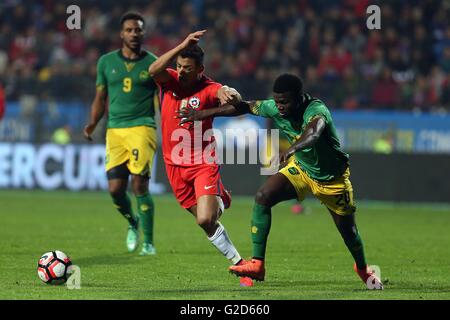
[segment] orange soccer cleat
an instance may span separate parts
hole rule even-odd
[[[240,286],[249,287],[249,286],[253,286],[253,280],[251,278],[247,277],[240,277]],[[235,265],[243,265],[245,262],[246,261],[242,259]]]
[[[253,286],[253,280],[251,278],[247,277],[241,277],[240,280],[240,286],[246,287],[250,287]]]
[[[255,280],[260,281],[264,281],[265,273],[264,260],[253,259],[249,261],[242,260],[238,265],[230,266],[229,268],[230,272],[238,276],[243,277],[248,277]]]
[[[384,289],[383,285],[381,281],[374,271],[369,268],[367,265],[365,269],[358,269],[356,263],[355,263],[353,267],[354,271],[358,274],[362,281],[364,282],[368,289],[375,290],[382,290]]]

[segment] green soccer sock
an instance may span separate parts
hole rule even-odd
[[[136,196],[140,221],[140,225],[143,231],[144,237],[144,242],[147,243],[153,244],[153,237],[154,215],[154,203],[152,198],[150,194],[146,192],[146,194],[140,196]]]
[[[137,227],[137,221],[132,212],[131,203],[130,199],[127,193],[125,192],[121,195],[112,197],[113,202],[116,208],[129,223],[131,225],[135,227]]]
[[[268,237],[270,231],[271,223],[271,207],[269,207],[255,203],[253,209],[252,220],[251,224],[252,224],[251,228],[253,247],[253,258],[265,259],[266,246]]]
[[[359,269],[365,269],[367,264],[364,251],[364,247],[363,242],[359,233],[355,225],[356,236],[355,236],[351,239],[344,239],[344,241],[347,247],[351,253],[355,261],[358,268]]]

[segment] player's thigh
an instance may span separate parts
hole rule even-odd
[[[222,187],[221,178],[219,170],[219,166],[213,164],[209,165],[201,165],[189,169],[186,178],[193,183],[197,199],[204,195],[209,195],[220,196],[222,191]]]
[[[188,177],[193,180],[195,190],[197,205],[197,221],[204,219],[209,220],[210,222],[218,220],[221,212],[224,208],[224,203],[221,198],[225,191],[222,183],[218,165],[214,164],[209,165],[201,165],[195,168],[192,168],[189,172]]]
[[[280,190],[281,193],[290,192],[285,196],[289,199],[297,198],[299,201],[303,201],[306,195],[312,191],[309,184],[308,178],[298,165],[293,159],[292,161],[279,171],[278,175],[282,176],[290,183],[286,184],[285,190]]]
[[[278,172],[274,175],[270,176],[261,187],[260,187],[255,196],[255,201],[262,205],[269,206],[273,206],[282,201],[296,198],[296,194],[295,189],[292,185],[290,181],[282,174]]]
[[[106,133],[106,146],[105,169],[107,172],[116,167],[128,161],[128,149],[125,141],[121,133],[121,129],[108,129]]]
[[[341,177],[337,181],[323,184],[319,183],[316,185],[315,192],[316,197],[332,212],[338,215],[344,216],[351,215],[356,211],[356,207],[354,202],[354,198],[352,185],[349,179],[349,170]]]
[[[182,207],[188,210],[195,215],[195,212],[192,211],[191,208],[196,205],[196,201],[195,190],[193,184],[186,182],[183,178],[183,168],[178,166],[166,165],[166,171],[168,179],[174,194],[177,200]]]
[[[339,215],[343,215],[343,216],[352,214],[356,211],[356,207],[354,203],[353,196],[353,190],[342,190],[342,192],[337,194],[324,194],[322,193],[315,196],[331,211]]]
[[[127,147],[129,153],[128,168],[131,173],[135,175],[143,175],[150,176],[151,170],[156,149],[156,132],[155,128],[144,126],[139,126],[137,127],[127,128],[127,134],[125,138]]]
[[[109,169],[106,173],[108,181],[108,185],[109,193],[114,197],[120,197],[126,192],[128,185],[129,172],[127,167],[125,163],[123,163]]]

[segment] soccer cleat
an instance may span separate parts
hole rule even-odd
[[[353,267],[354,271],[358,274],[361,279],[366,285],[368,289],[373,290],[382,290],[384,289],[383,285],[381,281],[378,277],[373,270],[372,270],[367,266],[366,265],[366,269],[358,269],[356,263],[355,263]]]
[[[249,286],[253,286],[253,280],[251,278],[247,277],[240,277],[240,286],[249,287]],[[242,259],[237,263],[238,267],[239,265],[243,265],[246,261]]]
[[[229,267],[230,272],[238,276],[243,277],[248,277],[254,280],[260,281],[264,281],[265,273],[264,260],[253,259],[249,261],[244,261],[240,264]]]
[[[137,249],[139,242],[139,233],[137,228],[131,225],[128,227],[128,231],[126,241],[126,247],[127,245],[128,252],[133,252]]]
[[[142,256],[149,255],[154,255],[156,254],[156,250],[154,246],[152,244],[148,243],[143,243],[143,246],[141,252],[138,254]]]
[[[240,286],[247,287],[253,286],[253,280],[251,278],[247,277],[241,277],[240,280]]]

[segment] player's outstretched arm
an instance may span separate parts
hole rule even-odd
[[[325,120],[320,116],[316,116],[308,123],[300,137],[290,148],[280,155],[280,162],[281,164],[289,159],[292,155],[301,150],[313,146],[317,142],[326,126]]]
[[[103,88],[97,88],[95,97],[93,102],[91,106],[91,111],[89,123],[85,126],[84,131],[84,136],[87,140],[92,141],[92,135],[98,123],[103,116],[105,112],[106,107],[107,91]]]
[[[170,76],[166,69],[174,58],[183,50],[191,45],[198,43],[200,39],[204,34],[207,30],[202,30],[189,34],[179,45],[160,56],[156,61],[151,64],[148,71],[155,81],[159,83],[165,83],[170,80]]]
[[[249,102],[245,101],[242,101],[236,105],[232,105],[228,104],[218,107],[208,109],[200,110],[196,110],[192,108],[184,108],[177,112],[178,113],[175,117],[180,119],[180,125],[186,123],[192,123],[195,121],[201,121],[208,118],[215,117],[227,117],[238,116],[243,114],[250,113]]]

